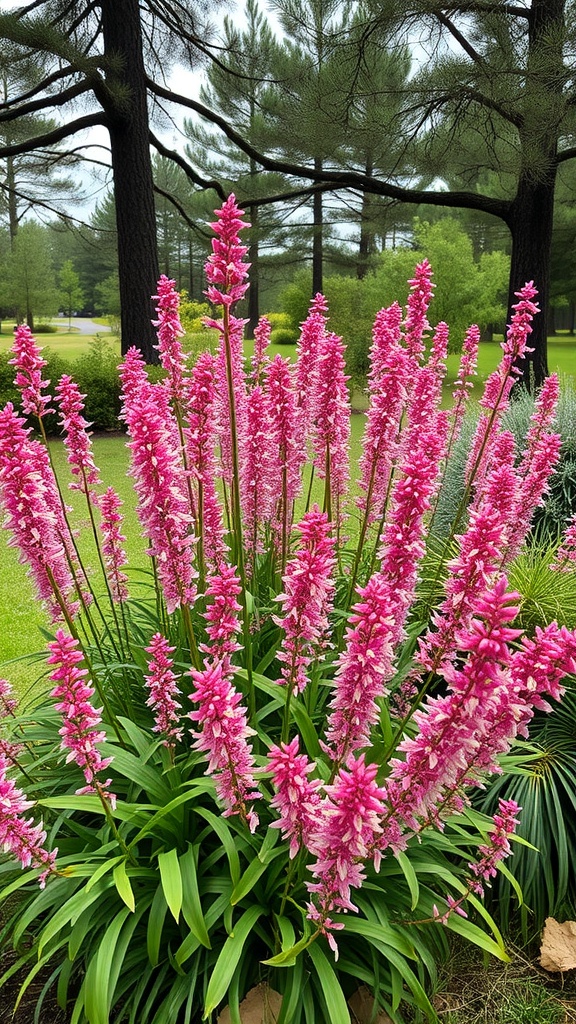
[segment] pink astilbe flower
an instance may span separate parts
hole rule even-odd
[[[137,514],[150,543],[149,553],[156,558],[158,576],[169,612],[173,612],[177,606],[193,604],[196,594],[194,579],[197,574],[192,565],[192,546],[195,540],[192,528],[193,519],[185,484],[185,473],[182,461],[177,427],[170,409],[166,389],[161,385],[153,385],[147,382],[134,392],[125,390],[123,415],[132,438],[128,445],[132,454],[130,474],[134,477],[138,501]],[[124,370],[120,373],[124,384]]]
[[[477,372],[477,363],[480,338],[480,331],[477,325],[471,325],[467,331],[464,340],[457,378],[454,384],[452,395],[454,402],[451,412],[451,443],[459,437],[468,401],[473,385],[473,380]]]
[[[210,302],[214,304],[229,307],[244,296],[248,286],[246,282],[250,265],[243,261],[248,248],[240,243],[239,236],[240,230],[250,226],[241,219],[244,213],[237,205],[234,194],[231,194],[220,209],[216,211],[217,221],[210,225],[216,236],[212,241],[212,252],[206,263],[205,270],[209,284],[207,295]]]
[[[119,510],[123,503],[116,491],[112,487],[108,487],[106,491],[99,499],[99,504],[101,515],[102,553],[112,597],[115,602],[122,603],[128,599],[127,576],[121,568],[127,564],[127,557],[122,545],[126,539],[121,532],[123,518]]]
[[[431,501],[439,481],[439,468],[445,453],[447,430],[447,415],[439,411],[428,427],[423,426],[409,433],[413,443],[407,445],[400,468],[401,474],[393,490],[390,516],[384,530],[379,554],[382,577],[389,582],[390,593],[394,595],[394,605],[390,610],[396,621],[396,641],[401,638],[407,612],[413,601],[418,577],[418,564],[425,551],[425,516],[431,507]]]
[[[184,430],[186,457],[195,490],[195,501],[198,524],[198,534],[202,539],[204,558],[212,565],[218,565],[225,553],[223,517],[216,489],[216,464],[215,447],[217,434],[215,422],[216,382],[216,359],[210,352],[204,352],[199,356],[186,383],[185,406],[188,425]]]
[[[25,819],[26,812],[35,804],[27,799],[24,794],[8,776],[9,760],[0,753],[0,846],[4,851],[19,860],[23,868],[32,867],[40,871],[39,882],[41,888],[45,887],[47,876],[56,872],[55,862],[58,850],[48,851],[45,846],[47,835],[41,823],[35,824],[32,818]]]
[[[299,339],[297,343],[296,377],[295,386],[302,431],[305,437],[315,416],[318,401],[317,388],[317,369],[321,345],[326,335],[327,313],[328,306],[325,298],[321,293],[317,293],[312,301],[307,318],[302,324]]]
[[[141,350],[132,345],[129,349],[119,367],[122,386],[122,398],[125,403],[135,396],[142,387],[146,387],[149,382],[148,376],[146,370],[146,365]]]
[[[539,312],[539,306],[531,300],[538,294],[531,281],[515,293],[519,300],[513,307],[514,313],[504,341],[501,346],[503,350],[503,355],[498,367],[487,379],[480,405],[487,410],[479,419],[472,443],[466,469],[466,481],[474,477],[475,487],[481,481],[489,469],[491,456],[491,442],[495,435],[495,429],[508,406],[511,390],[520,372],[518,364],[528,352],[527,341],[532,330],[531,323],[535,314]]]
[[[273,483],[278,471],[278,454],[273,443],[271,410],[268,397],[260,385],[256,385],[247,397],[246,408],[246,436],[241,471],[241,500],[248,566],[253,567],[256,555],[262,552],[263,548],[261,537],[262,527],[271,520],[277,498]]]
[[[106,738],[105,730],[101,729],[101,709],[96,709],[91,702],[95,690],[86,683],[87,669],[78,667],[83,660],[78,640],[66,634],[62,629],[58,629],[54,640],[48,644],[50,652],[47,663],[55,667],[49,677],[56,685],[50,694],[56,701],[55,708],[63,715],[63,724],[59,732],[62,738],[61,749],[68,751],[66,762],[74,761],[82,770],[88,785],[75,792],[80,793],[97,793],[115,803],[115,795],[109,792],[110,779],[103,781],[97,778],[110,764],[113,758],[103,758],[98,747]]]
[[[0,497],[6,513],[5,527],[13,533],[8,545],[19,548],[21,562],[27,563],[41,600],[46,602],[53,620],[58,620],[65,612],[73,618],[78,610],[78,603],[73,599],[76,590],[67,555],[68,544],[72,546],[45,446],[30,438],[30,431],[9,402],[0,413]]]
[[[398,449],[398,440],[401,420],[413,379],[413,366],[409,356],[393,336],[375,352],[370,384],[370,402],[367,415],[360,464],[361,474],[360,487],[365,493],[357,498],[357,504],[365,513],[368,525],[382,518],[388,493],[391,471]],[[401,313],[399,305],[396,309]]]
[[[271,485],[277,498],[275,517],[272,524],[276,537],[280,535],[286,545],[291,524],[293,503],[301,488],[300,470],[306,459],[306,452],[302,432],[299,425],[295,392],[290,362],[277,355],[266,369],[266,392],[268,396],[272,427],[271,436],[274,447],[274,461],[272,466]]]
[[[346,495],[349,478],[350,411],[350,402],[346,382],[350,379],[345,373],[344,345],[341,338],[329,331],[321,341],[317,369],[317,412],[313,439],[314,463],[318,477],[326,480],[330,490],[330,498],[334,521],[339,524],[341,517],[340,508],[342,499]]]
[[[258,824],[258,816],[252,807],[247,806],[260,797],[254,777],[254,762],[249,737],[255,733],[248,725],[246,709],[242,705],[242,695],[236,691],[221,662],[205,665],[202,671],[192,669],[190,673],[195,683],[195,689],[189,698],[199,706],[190,713],[190,718],[201,726],[199,734],[194,734],[194,747],[208,755],[207,774],[214,775],[217,795],[225,806],[224,816],[238,814],[253,833]]]
[[[439,670],[450,686],[448,696],[430,698],[413,716],[418,729],[416,737],[403,740],[398,749],[405,754],[404,760],[393,759],[391,775],[386,784],[391,834],[385,828],[384,845],[395,845],[398,841],[398,823],[418,831],[419,822],[440,824],[440,814],[461,810],[464,803],[463,787],[477,781],[479,774],[497,770],[497,756],[508,749],[517,732],[524,702],[515,695],[508,670],[511,658],[509,645],[521,632],[507,625],[517,615],[519,594],[506,592],[507,580],[503,576],[492,588],[476,599],[473,616],[467,629],[457,633],[456,641],[460,650],[467,653],[466,662],[459,668],[446,661]]]
[[[532,716],[532,708],[547,712],[551,710],[549,699],[559,701],[566,690],[560,683],[565,676],[576,672],[576,631],[571,631],[552,622],[544,627],[536,627],[534,638],[522,637],[520,647],[513,652],[510,663],[510,673],[515,692],[526,704],[525,712],[519,725],[520,735],[527,736],[526,724]]]
[[[283,663],[282,676],[277,682],[286,684],[294,692],[302,692],[307,684],[306,670],[322,648],[328,629],[328,615],[331,610],[334,587],[332,576],[336,560],[334,553],[335,540],[330,535],[331,525],[326,514],[314,506],[303,518],[296,528],[301,534],[299,547],[292,559],[288,562],[283,578],[284,592],[276,597],[282,604],[282,616],[274,617],[274,621],[284,630],[284,640],[276,657]]]
[[[241,630],[241,625],[238,615],[242,608],[236,599],[241,592],[241,583],[234,567],[221,563],[218,573],[208,578],[206,592],[208,600],[204,617],[207,623],[206,630],[210,643],[200,645],[200,650],[214,660],[220,661],[225,672],[229,670],[232,655],[242,648],[236,638]]]
[[[402,307],[395,301],[392,305],[377,312],[372,331],[372,342],[369,355],[370,369],[368,376],[370,394],[378,390],[389,370],[390,366],[395,364],[402,339]]]
[[[375,779],[378,769],[376,764],[365,765],[364,754],[356,759],[350,758],[346,769],[341,768],[332,785],[326,787],[326,796],[321,807],[318,825],[309,841],[309,849],[318,859],[309,867],[316,881],[307,883],[308,891],[314,895],[314,902],[307,904],[308,916],[316,925],[319,931],[326,936],[331,947],[337,955],[337,947],[331,932],[336,926],[329,916],[334,910],[357,910],[351,899],[351,889],[360,887],[365,879],[364,862],[374,856],[378,867],[379,855],[376,849],[381,831],[379,820],[385,811],[384,799],[385,791],[377,786]]]
[[[69,488],[79,490],[95,503],[97,499],[93,488],[101,482],[98,469],[95,465],[90,437],[87,429],[90,425],[83,416],[85,394],[81,394],[78,385],[70,376],[65,374],[60,378],[56,391],[60,414],[60,423],[65,435],[64,442],[71,471],[77,482],[70,483]]]
[[[325,747],[333,760],[340,763],[346,761],[350,753],[368,744],[371,727],[378,720],[379,710],[375,700],[386,695],[386,684],[392,676],[394,651],[392,641],[395,631],[395,618],[391,609],[394,603],[389,584],[379,573],[374,573],[364,588],[358,590],[360,599],[352,608],[346,633],[344,650],[338,660],[338,668],[334,682],[334,695],[330,704],[331,712],[328,718]]]
[[[158,284],[158,294],[152,297],[158,301],[156,311],[159,319],[152,322],[157,328],[158,343],[156,347],[159,353],[161,366],[167,371],[170,393],[177,402],[181,402],[183,395],[183,381],[186,371],[186,358],[180,339],[185,333],[180,320],[179,314],[180,296],[176,289],[176,282],[161,274]]]
[[[432,271],[429,261],[426,259],[416,266],[414,278],[409,281],[410,291],[408,298],[404,330],[406,348],[408,352],[415,361],[419,362],[425,350],[424,336],[430,327],[426,314],[433,294]]]
[[[177,683],[177,678],[173,670],[174,661],[171,656],[175,650],[161,633],[155,633],[145,651],[151,656],[148,665],[148,674],[144,676],[150,695],[145,704],[153,709],[155,723],[152,731],[163,734],[165,747],[173,748],[176,742],[182,740],[183,727],[179,725],[181,706],[178,700],[180,693]]]
[[[449,571],[444,587],[447,596],[433,616],[432,625],[420,643],[419,661],[428,669],[434,671],[443,659],[454,657],[457,652],[453,644],[456,630],[467,625],[478,593],[486,589],[502,570],[504,563],[511,530],[514,526],[518,492],[518,478],[514,468],[514,437],[508,431],[499,435],[491,472],[485,480],[480,502],[471,510],[466,531],[455,538],[458,543],[458,554],[446,564]]]
[[[476,878],[476,882],[471,885],[472,890],[479,896],[484,896],[484,889],[480,879],[488,881],[497,875],[497,864],[511,854],[510,838],[515,832],[518,822],[518,815],[521,809],[514,800],[507,800],[499,799],[499,811],[493,815],[493,826],[488,835],[488,843],[479,847],[480,859],[468,865]]]
[[[320,779],[311,780],[307,777],[316,769],[314,763],[310,762],[305,754],[299,754],[299,737],[297,736],[290,742],[272,746],[268,753],[268,767],[272,774],[272,783],[275,793],[269,805],[280,813],[280,819],[271,823],[270,828],[280,828],[284,839],[290,839],[290,858],[295,857],[302,847],[308,845],[311,835],[317,826],[321,800],[318,790],[322,783]]]
[[[531,425],[526,437],[525,450],[519,467],[520,483],[514,530],[511,540],[509,558],[515,557],[519,552],[528,532],[535,509],[543,505],[545,496],[549,489],[550,478],[559,460],[562,439],[560,434],[549,431],[555,417],[559,394],[559,382],[557,374],[551,374],[544,382],[535,403],[535,410],[531,418]]]
[[[20,324],[16,329],[12,349],[14,356],[8,362],[16,367],[16,376],[14,382],[20,391],[22,398],[22,407],[25,415],[33,414],[40,418],[53,410],[49,407],[50,397],[41,393],[49,386],[49,381],[42,379],[42,370],[48,364],[41,355],[41,350],[27,325]]]
[[[576,564],[576,512],[571,518],[564,532],[561,543],[556,552],[554,560],[550,565],[550,569],[558,571],[574,571]]]
[[[251,361],[252,373],[252,382],[254,386],[260,385],[260,380],[263,370],[269,359],[267,352],[268,347],[270,343],[271,325],[269,319],[263,316],[259,318],[258,323],[254,331],[254,349]]]
[[[3,719],[13,718],[18,705],[17,699],[12,696],[13,691],[11,685],[8,680],[0,678],[0,725]],[[0,757],[4,757],[6,761],[16,765],[18,762],[18,757],[23,749],[23,744],[15,742],[3,735],[0,735]]]
[[[215,410],[221,453],[222,475],[229,487],[236,486],[234,466],[234,444],[237,443],[239,457],[243,453],[246,434],[246,404],[247,396],[243,349],[243,331],[246,321],[229,315],[226,329],[222,321],[205,321],[210,326],[218,328],[220,332],[220,343],[216,363],[216,387]],[[236,432],[236,443],[234,437],[233,424]]]

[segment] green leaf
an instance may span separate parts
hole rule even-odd
[[[212,948],[202,908],[198,885],[196,862],[197,848],[190,847],[187,852],[180,857],[180,865],[183,884],[183,891],[182,910],[184,918],[189,927],[201,944],[207,948]]]
[[[86,884],[86,890],[88,893],[91,889],[98,881],[102,877],[109,871],[116,867],[118,863],[124,860],[124,854],[111,858],[96,866],[93,873]]]
[[[293,946],[269,959],[262,961],[262,963],[270,966],[285,967],[289,967],[293,966],[299,954],[309,947],[316,937],[317,932],[312,935],[304,935],[301,940]]]
[[[409,888],[412,899],[411,908],[412,912],[418,904],[420,894],[417,876],[411,861],[405,853],[400,851],[396,855],[396,859],[402,870]]]
[[[125,921],[131,912],[130,908],[125,907],[115,917],[100,940],[98,947],[88,966],[85,981],[85,1007],[87,1017],[91,1024],[109,1024],[109,981],[113,958],[121,929]]]
[[[162,885],[167,904],[177,923],[178,922],[182,904],[183,896],[182,879],[178,857],[177,849],[173,849],[159,854],[158,861]]]
[[[101,879],[88,894],[85,887],[71,897],[50,919],[39,937],[38,948],[38,955],[41,956],[44,948],[50,941],[55,936],[68,924],[74,924],[79,917],[90,905],[101,897],[112,882],[109,878]]]
[[[225,850],[229,865],[231,878],[233,886],[237,885],[241,875],[240,861],[235,842],[230,830],[227,820],[202,807],[198,807],[195,812],[205,819],[217,834]]]
[[[167,909],[167,905],[161,883],[160,882],[153,899],[148,918],[147,931],[147,950],[150,963],[155,967],[159,964],[159,954],[163,927]]]
[[[265,913],[264,908],[256,906],[246,910],[236,924],[223,946],[210,977],[205,999],[203,1020],[207,1020],[225,996],[247,939],[259,917]]]
[[[121,898],[131,912],[135,911],[135,899],[131,884],[127,874],[126,865],[124,858],[114,869],[113,874],[114,881],[117,890]]]
[[[122,775],[146,791],[150,799],[161,807],[170,801],[172,793],[159,773],[137,756],[115,744],[104,742],[99,746],[103,755],[113,757],[114,761],[114,771]]]
[[[142,827],[130,843],[130,849],[154,829],[166,816],[171,814],[179,807],[194,799],[200,794],[214,791],[214,785],[212,780],[199,780],[192,784],[186,792],[181,793],[163,807],[156,811],[146,824]]]
[[[233,890],[231,898],[232,905],[239,903],[254,887],[260,877],[266,870],[269,863],[285,851],[281,849],[276,851],[269,851],[265,857],[265,861],[261,862],[258,858],[252,861]]]
[[[308,953],[312,961],[322,989],[327,1008],[330,1024],[350,1024],[350,1014],[344,994],[333,967],[320,947],[316,942],[309,947]]]

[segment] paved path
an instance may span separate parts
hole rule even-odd
[[[71,327],[78,329],[80,334],[84,334],[93,335],[97,333],[108,333],[112,329],[107,325],[98,324],[88,318],[71,317]],[[68,324],[68,317],[57,317],[52,322],[58,326],[64,326],[67,330]]]

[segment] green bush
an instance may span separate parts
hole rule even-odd
[[[118,357],[108,343],[99,335],[90,345],[87,353],[81,356],[75,364],[74,375],[82,392],[86,395],[84,416],[92,425],[92,429],[103,430],[112,430],[119,429],[120,397],[121,386],[117,367]]]
[[[203,326],[203,318],[209,316],[211,311],[208,303],[204,302],[198,302],[189,298],[187,291],[182,291],[179,312],[181,322],[184,329],[187,333],[201,331]]]
[[[297,329],[299,324],[294,324],[290,315],[286,312],[271,312],[263,315],[265,319],[267,319],[270,324],[272,330],[283,328],[290,328]]]
[[[270,340],[273,345],[294,345],[298,342],[299,332],[291,328],[282,327],[278,327],[271,332]]]

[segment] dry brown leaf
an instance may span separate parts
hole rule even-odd
[[[240,1017],[243,1024],[275,1024],[279,1015],[282,999],[281,995],[264,984],[260,984],[248,992],[245,998],[240,1004]],[[226,1006],[218,1018],[218,1024],[231,1024],[230,1011]]]
[[[354,1020],[361,1024],[393,1024],[392,1020],[385,1012],[381,1010],[373,1017],[374,1002],[374,998],[367,987],[362,985],[347,1002],[354,1016]]]
[[[540,954],[540,963],[543,969],[549,972],[564,972],[569,970],[576,969],[576,921],[568,921],[560,923],[553,918],[547,918],[545,923]]]

